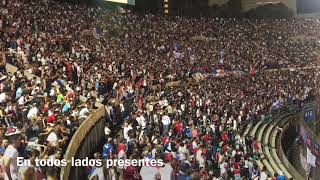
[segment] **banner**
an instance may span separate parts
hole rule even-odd
[[[307,163],[314,167],[316,167],[316,156],[313,155],[309,149],[308,147],[307,149]]]
[[[314,114],[313,110],[308,110],[304,112],[304,117],[305,121],[312,121],[314,118]]]

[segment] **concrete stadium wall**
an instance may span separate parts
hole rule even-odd
[[[296,0],[242,0],[242,5],[243,11],[249,11],[251,9],[256,8],[262,5],[266,5],[266,3],[282,3],[288,7],[288,8],[292,10],[295,15],[297,11],[297,9]]]
[[[208,0],[208,6],[219,5],[220,5],[224,4],[228,2],[228,0]]]

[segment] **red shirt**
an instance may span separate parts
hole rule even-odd
[[[254,149],[259,150],[259,142],[257,141],[255,141],[253,145],[254,147]]]
[[[178,134],[181,133],[182,133],[183,127],[182,123],[180,122],[181,123],[176,123],[175,126],[175,128]]]
[[[228,133],[226,132],[224,132],[222,136],[222,140],[224,141],[228,141]]]
[[[209,134],[205,134],[203,138],[204,141],[207,141],[212,140],[211,136]]]
[[[192,135],[193,137],[197,137],[198,135],[198,130],[197,129],[193,129],[192,131]]]
[[[67,100],[68,98],[69,100],[74,98],[75,94],[73,93],[68,93],[66,96]]]
[[[163,137],[162,140],[163,144],[165,144],[169,143],[169,138],[167,137]]]
[[[55,119],[57,118],[55,114],[51,114],[53,115],[48,116],[47,121],[47,123],[52,123],[57,120]]]
[[[67,63],[67,70],[70,72],[68,73],[72,72],[72,67],[71,63]]]
[[[119,153],[122,149],[123,144],[121,143],[119,143],[117,147],[117,154],[119,154]]]
[[[234,174],[241,174],[241,170],[239,169],[235,169],[234,172]]]
[[[45,103],[43,107],[43,112],[47,112],[48,110],[48,105]]]
[[[142,177],[140,176],[139,169],[137,166],[128,166],[124,171],[124,180],[142,180]]]
[[[250,67],[250,72],[249,73],[252,77],[255,73],[255,69],[252,67]]]

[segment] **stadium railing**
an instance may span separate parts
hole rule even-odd
[[[71,163],[72,158],[79,159],[83,159],[91,156],[100,145],[103,140],[104,136],[104,131],[105,119],[103,118],[105,115],[105,110],[104,106],[102,106],[94,112],[82,123],[73,136],[69,144],[66,152],[63,158],[68,161],[67,166],[61,167],[60,178],[62,180],[67,180],[74,179],[76,180],[84,178],[80,177],[86,172],[83,171],[85,167],[73,167]]]
[[[287,129],[291,126],[290,125],[291,122],[287,122],[283,127],[281,132],[280,133],[277,138],[276,145],[277,154],[279,158],[282,162],[293,177],[295,179],[305,179],[294,167],[287,158],[283,150],[281,141],[282,141],[284,133],[286,133]],[[296,123],[297,122],[292,122],[294,123]]]

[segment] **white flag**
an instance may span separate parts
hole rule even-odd
[[[308,147],[307,149],[307,163],[314,167],[316,167],[316,156],[313,155],[309,149]]]

